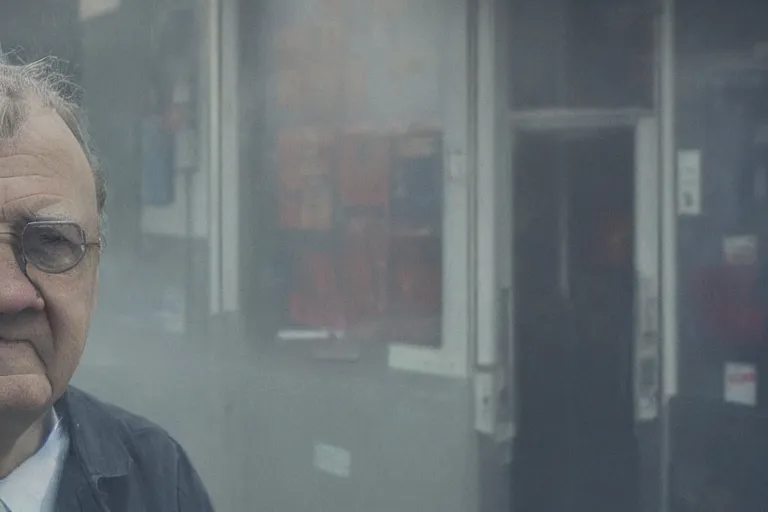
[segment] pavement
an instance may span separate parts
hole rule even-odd
[[[281,343],[247,332],[242,340],[228,335],[206,338],[161,327],[163,322],[143,321],[141,308],[119,309],[113,297],[105,297],[95,318],[84,357],[73,382],[88,391],[145,416],[166,428],[185,447],[214,499],[218,511],[241,512],[246,510],[355,512],[413,511],[468,512],[475,502],[474,439],[470,415],[470,390],[466,382],[393,372],[386,367],[386,346],[364,343],[353,348],[354,357],[333,357],[339,350],[331,344]],[[344,472],[317,460],[319,447],[343,455],[352,466]]]

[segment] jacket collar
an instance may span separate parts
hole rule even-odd
[[[126,434],[124,424],[105,412],[104,405],[75,387],[70,386],[63,396],[54,406],[66,429],[69,436],[71,449],[81,463],[90,480],[95,483],[102,478],[113,478],[127,475],[132,460],[125,445]]]

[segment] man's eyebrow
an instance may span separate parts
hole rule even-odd
[[[46,214],[40,213],[34,213],[26,212],[22,215],[22,219],[30,222],[35,221],[74,221],[73,217],[65,214],[53,213]]]
[[[17,228],[23,229],[24,226],[32,222],[77,222],[71,217],[60,214],[40,214],[24,212],[17,215],[12,221],[12,225]]]

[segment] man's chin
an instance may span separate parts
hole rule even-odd
[[[0,414],[7,413],[37,413],[49,407],[53,401],[51,384],[47,377],[41,374],[27,374],[23,375],[0,375]]]

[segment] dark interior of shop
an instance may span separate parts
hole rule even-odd
[[[570,504],[569,510],[596,510],[610,503],[612,510],[632,510],[637,461],[633,432],[632,384],[633,288],[633,185],[634,139],[632,129],[613,129],[596,131],[531,133],[520,136],[516,148],[516,256],[515,260],[516,290],[520,429],[517,448],[519,469],[517,473],[518,511],[564,510],[556,504]]]

